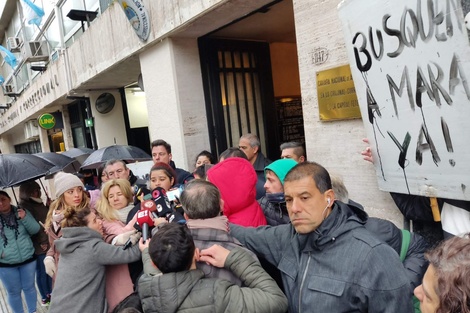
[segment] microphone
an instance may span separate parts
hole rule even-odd
[[[141,208],[144,209],[149,210],[153,218],[158,218],[157,212],[156,214],[157,208],[156,203],[152,200],[144,200],[141,204]]]
[[[151,198],[155,204],[155,213],[158,217],[162,217],[167,218],[167,216],[173,212],[171,205],[166,195],[166,190],[160,187],[157,187],[151,191]]]
[[[137,212],[137,220],[138,224],[142,227],[142,236],[144,243],[149,237],[149,227],[153,227],[154,225],[151,215],[151,212],[147,209],[141,209],[141,210]]]

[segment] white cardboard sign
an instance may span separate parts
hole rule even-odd
[[[465,200],[470,200],[470,81],[470,56],[469,41],[459,0],[345,0],[337,7],[342,24],[350,63],[363,120],[372,149],[380,188],[387,191]]]

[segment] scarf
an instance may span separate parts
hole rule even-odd
[[[9,213],[4,214],[0,214],[0,235],[3,240],[3,245],[4,249],[7,246],[8,242],[7,238],[5,234],[5,227],[6,227],[13,230],[15,234],[15,239],[18,239],[19,232],[18,228],[18,224],[14,209],[12,207]]]
[[[55,232],[57,233],[60,229],[61,228],[60,223],[64,218],[63,212],[55,210],[52,215],[52,225],[53,227]]]
[[[126,224],[128,215],[130,211],[134,208],[134,206],[133,204],[129,204],[129,205],[121,209],[117,210],[116,211],[117,215],[119,220],[125,224]]]
[[[223,215],[222,216],[218,216],[213,218],[203,219],[189,219],[187,220],[187,224],[188,228],[192,229],[209,228],[221,230],[227,232],[229,231],[228,219],[227,216]]]

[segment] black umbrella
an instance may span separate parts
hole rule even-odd
[[[68,150],[61,154],[75,159],[81,164],[85,161],[88,156],[95,151],[95,150],[88,148],[72,148]]]
[[[32,154],[0,154],[0,188],[5,188],[19,185],[24,182],[42,177],[55,165]]]
[[[55,165],[55,166],[48,171],[47,175],[52,175],[59,171],[63,171],[67,173],[74,173],[79,171],[81,164],[76,159],[69,157],[65,155],[52,152],[47,152],[41,153],[32,154],[43,159]]]
[[[94,169],[99,167],[103,163],[109,160],[122,160],[127,162],[144,161],[150,160],[153,158],[140,148],[134,146],[122,145],[113,145],[94,151],[82,164],[81,169]]]

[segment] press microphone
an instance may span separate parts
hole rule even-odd
[[[169,200],[168,201],[167,193],[162,187],[157,187],[151,191],[152,199],[156,205],[156,214],[160,217],[164,217],[170,223],[174,222],[181,224],[187,223],[182,214],[179,213],[173,209]]]
[[[143,242],[145,243],[147,239],[148,241],[149,235],[149,227],[153,227],[154,225],[151,215],[151,212],[147,209],[142,209],[137,212],[137,220],[138,224],[142,227],[142,234]]]
[[[141,208],[144,209],[149,210],[151,214],[152,218],[158,218],[157,212],[156,214],[157,208],[156,203],[152,200],[143,200],[145,201],[141,202]]]

